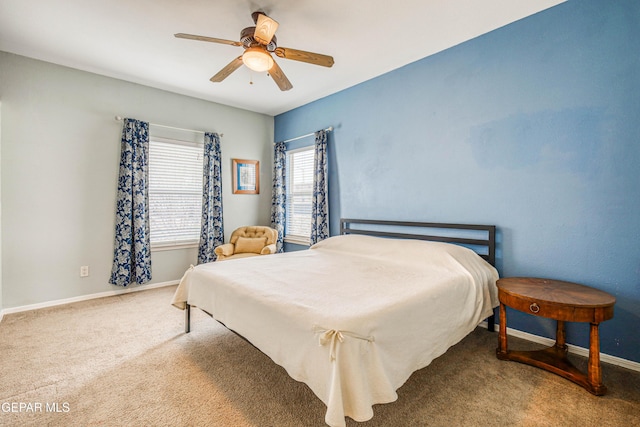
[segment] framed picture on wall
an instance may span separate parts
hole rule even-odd
[[[259,161],[255,160],[232,159],[233,181],[233,194],[259,194]]]

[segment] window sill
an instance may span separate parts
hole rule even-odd
[[[151,252],[157,252],[164,251],[177,250],[195,248],[199,248],[199,243],[175,243],[177,244],[173,244],[151,245]]]
[[[307,238],[302,237],[298,236],[285,236],[284,238],[284,242],[294,244],[306,246],[310,246],[310,240]]]

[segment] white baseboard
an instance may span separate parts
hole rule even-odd
[[[609,363],[615,365],[635,371],[640,372],[640,363],[602,353],[601,352],[600,357],[601,362]],[[507,335],[512,336],[548,346],[555,344],[555,340],[520,331],[507,327]],[[570,344],[567,344],[568,350],[571,353],[579,355],[588,358],[589,350],[585,348]],[[488,324],[485,320],[479,326],[486,328],[488,328]],[[495,331],[497,331],[499,325],[495,323]]]
[[[0,311],[0,321],[2,321],[3,315],[39,309],[72,303],[100,298],[124,294],[168,286],[179,284],[179,280],[174,281],[163,282],[146,285],[140,285],[132,287],[125,287],[121,289],[91,294],[75,297],[22,306],[9,308]]]

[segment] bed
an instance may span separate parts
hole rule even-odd
[[[325,423],[333,427],[345,427],[345,416],[363,422],[373,417],[373,404],[395,402],[399,389],[413,372],[424,367],[470,333],[485,319],[493,316],[493,310],[498,304],[496,282],[499,274],[495,268],[495,226],[341,219],[340,234],[318,243],[308,250],[203,264],[190,268],[183,277],[171,303],[185,312],[185,332],[190,330],[190,307],[197,307],[248,341],[285,369],[292,378],[305,383],[327,407]],[[408,228],[419,232],[407,233]]]

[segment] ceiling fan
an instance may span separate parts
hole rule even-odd
[[[281,58],[299,61],[321,66],[330,67],[334,64],[334,60],[331,56],[282,47],[278,47],[275,32],[280,24],[260,11],[255,11],[252,15],[255,26],[243,29],[240,34],[240,41],[234,41],[203,36],[180,33],[173,35],[178,38],[197,40],[243,47],[244,53],[233,60],[210,79],[213,82],[221,82],[243,64],[257,72],[267,71],[274,81],[282,91],[287,91],[293,87],[283,71],[273,59],[271,52]]]

